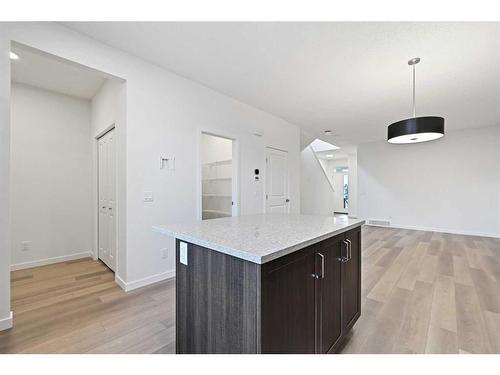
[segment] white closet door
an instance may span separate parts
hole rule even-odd
[[[114,129],[98,139],[98,170],[99,215],[99,234],[98,238],[99,244],[99,257],[110,269],[115,270],[116,258],[116,240],[115,217],[115,148]]]
[[[289,190],[288,159],[288,154],[287,152],[271,148],[266,148],[266,212],[271,213],[289,213]]]

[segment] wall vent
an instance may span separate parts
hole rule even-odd
[[[368,225],[381,226],[387,226],[387,227],[391,225],[391,224],[390,220],[372,219],[368,219],[367,223]]]

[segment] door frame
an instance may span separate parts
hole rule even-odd
[[[267,188],[268,162],[267,157],[268,159],[268,149],[272,150],[287,153],[287,169],[286,174],[287,174],[286,178],[287,182],[287,194],[289,200],[290,192],[290,178],[289,157],[289,152],[286,150],[271,146],[265,146],[265,164],[264,162],[265,167],[263,179],[264,185],[263,203],[263,207],[264,213],[268,213],[267,208],[267,197],[266,199],[268,193]],[[291,201],[288,202],[287,213],[289,214],[291,211]]]
[[[225,131],[221,131],[214,129],[203,127],[198,129],[196,144],[197,145],[196,156],[197,163],[196,164],[196,190],[197,220],[202,220],[202,159],[201,154],[202,134],[209,135],[227,139],[232,141],[232,203],[233,201],[232,210],[232,216],[240,216],[240,156],[239,158],[240,143],[235,134]]]
[[[99,198],[99,139],[114,130],[116,135],[116,129],[115,122],[111,124],[97,134],[94,138],[94,148],[96,155],[94,173],[96,194],[94,214],[95,219],[94,228],[94,243],[93,260],[99,260],[99,210],[100,209]],[[114,211],[115,219],[115,243],[116,245],[118,240],[117,217],[116,209],[117,207],[116,201],[117,193],[117,185],[115,182],[115,213]],[[115,157],[115,181],[117,181],[117,157],[117,143],[115,138],[115,145],[114,149]],[[114,269],[115,276],[118,262],[118,252],[116,247],[115,249],[115,271]]]

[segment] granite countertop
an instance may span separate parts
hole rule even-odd
[[[153,230],[160,233],[242,259],[259,264],[265,263],[333,236],[364,224],[364,220],[353,219],[341,217],[291,214],[258,214],[199,221],[183,224],[162,225],[154,226]]]

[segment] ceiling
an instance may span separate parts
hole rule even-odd
[[[445,117],[447,131],[500,124],[500,23],[352,23],[342,22],[320,23],[301,22],[259,23],[238,23],[100,22],[71,22],[64,25],[109,45],[128,52],[298,125],[308,133],[340,146],[385,139],[387,125],[411,115],[411,68],[406,64],[410,58],[418,56],[423,60],[417,67],[417,115],[436,115]],[[325,129],[331,129],[334,135],[324,136]]]
[[[13,46],[11,50],[19,56],[19,60],[12,60],[11,69],[11,73],[12,81],[25,84],[87,100],[91,99],[99,90],[106,78],[92,70],[59,58],[35,50],[27,47]]]

